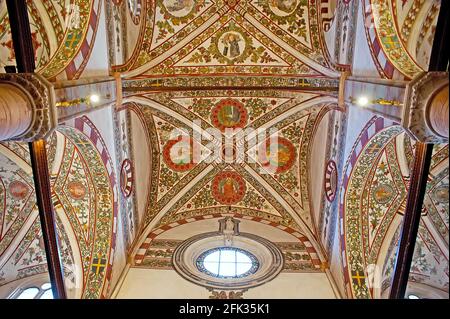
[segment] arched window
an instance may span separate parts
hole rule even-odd
[[[34,285],[32,286],[21,288],[14,293],[13,293],[9,299],[53,299],[53,293],[51,289],[51,284],[47,282],[39,286]]]

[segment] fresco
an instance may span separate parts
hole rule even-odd
[[[87,65],[95,40],[103,1],[97,0],[84,1],[80,0],[73,1],[65,0],[52,1],[48,0],[40,0],[38,1],[27,1],[28,13],[29,13],[36,64],[36,71],[49,79],[78,79]],[[0,66],[15,65],[15,58],[12,45],[11,34],[5,1],[0,3]]]
[[[111,251],[114,246],[113,222],[116,217],[115,200],[111,184],[111,179],[101,155],[90,141],[90,136],[95,136],[96,141],[101,141],[100,135],[93,128],[89,137],[72,127],[62,126],[53,135],[48,144],[49,169],[55,173],[51,175],[52,198],[56,214],[58,232],[62,250],[62,259],[68,291],[77,291],[73,297],[92,298],[106,297],[111,269]],[[0,217],[2,234],[0,242],[2,261],[0,268],[0,285],[22,278],[47,272],[46,258],[34,193],[34,185],[31,174],[26,145],[7,143],[0,146],[0,160],[2,164],[0,171],[0,200],[2,209]],[[82,260],[82,265],[76,265],[76,260]]]

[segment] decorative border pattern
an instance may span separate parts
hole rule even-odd
[[[332,160],[330,160],[327,165],[326,167],[325,176],[325,186],[324,184],[326,198],[329,202],[333,202],[336,196],[337,190],[338,175],[337,171],[337,167],[336,163]]]
[[[131,9],[131,3],[133,0],[127,0],[128,7],[130,14],[132,20],[135,25],[139,25],[140,21],[141,12],[142,8],[141,4],[141,0],[134,0],[136,6],[135,10],[133,12]]]
[[[389,60],[382,49],[374,27],[372,27],[374,24],[374,19],[372,13],[372,7],[368,1],[371,0],[363,0],[363,17],[365,32],[372,59],[381,77],[384,78],[392,79],[394,76],[395,67]],[[370,20],[370,26],[367,24]]]
[[[100,133],[87,116],[83,116],[74,120],[74,127],[86,135],[100,154],[102,161],[108,171],[109,179],[113,192],[113,226],[110,247],[108,265],[101,290],[96,293],[103,299],[108,297],[111,282],[112,270],[112,265],[114,258],[115,249],[117,234],[118,197],[118,193],[113,162],[109,153],[106,145]]]
[[[350,177],[361,153],[372,138],[385,129],[399,124],[381,117],[374,116],[365,126],[361,131],[353,146],[349,156],[344,166],[342,179],[340,189],[347,189]],[[347,253],[344,218],[345,218],[345,198],[346,192],[340,192],[339,203],[339,218],[340,240],[340,250],[342,261],[342,266],[344,278],[345,290],[348,297],[352,296],[353,294],[351,287],[351,279],[349,275],[349,266],[347,263]]]
[[[122,164],[120,174],[120,185],[122,193],[127,199],[132,193],[134,186],[134,172],[132,163],[129,159],[125,159]]]
[[[372,16],[374,16],[375,30],[379,39],[379,42],[385,54],[392,64],[407,78],[412,78],[419,73],[423,72],[423,71],[412,58],[400,39],[399,32],[397,29],[395,17],[391,14],[392,4],[392,0],[370,0],[372,8]]]
[[[95,0],[91,12],[89,19],[89,23],[87,32],[85,37],[78,52],[69,64],[64,70],[66,75],[67,79],[71,80],[74,79],[78,79],[88,63],[90,57],[94,46],[97,31],[99,23],[99,18],[101,14],[102,1]]]
[[[141,264],[150,245],[153,240],[163,233],[169,230],[185,224],[208,219],[226,217],[231,215],[228,213],[214,213],[214,214],[199,216],[195,216],[191,218],[182,219],[169,224],[161,225],[150,233],[138,249],[136,254],[133,258],[134,264],[138,266]],[[311,258],[311,260],[317,270],[321,268],[321,262],[314,248],[307,237],[300,233],[296,230],[262,218],[254,216],[247,216],[240,214],[233,214],[233,217],[257,222],[277,228],[295,237],[305,245],[307,251]]]

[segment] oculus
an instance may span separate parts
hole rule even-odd
[[[211,289],[231,290],[252,288],[263,284],[273,279],[281,272],[284,262],[282,253],[279,248],[269,241],[253,234],[240,232],[239,227],[240,221],[230,217],[219,220],[219,231],[204,233],[192,237],[179,244],[175,250],[172,259],[173,266],[177,273],[185,279],[195,284]]]
[[[218,248],[211,249],[201,254],[196,261],[197,267],[200,271],[214,277],[223,278],[241,278],[246,277],[256,272],[259,267],[259,262],[255,256],[247,251],[238,248],[230,247],[220,247]]]

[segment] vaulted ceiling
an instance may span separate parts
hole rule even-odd
[[[336,105],[337,77],[350,65],[341,65],[325,39],[327,32],[337,32],[334,38],[344,46],[353,39],[350,13],[352,7],[347,0],[133,0],[93,1],[28,1],[38,72],[53,80],[79,78],[88,63],[96,38],[108,38],[110,71],[123,73],[125,93],[123,109],[135,110],[141,119],[149,145],[149,161],[131,163],[150,166],[148,202],[142,223],[136,222],[130,236],[124,245],[127,251],[136,239],[141,243],[174,226],[229,214],[278,228],[308,244],[308,254],[316,254],[316,268],[329,257],[334,237],[324,234],[324,227],[334,228],[339,222],[329,216],[344,211],[341,242],[344,249],[348,297],[371,297],[377,294],[351,278],[370,263],[383,263],[383,278],[389,281],[400,216],[404,206],[413,147],[398,125],[366,142],[375,147],[350,155],[359,161],[342,191],[355,196],[345,202],[336,193],[343,175],[333,157],[345,150],[345,126],[332,121],[320,129],[325,117],[332,112],[344,114]],[[55,206],[64,218],[66,243],[72,240],[81,251],[69,252],[70,245],[62,247],[66,264],[82,263],[83,297],[98,297],[106,294],[111,274],[111,254],[115,241],[112,225],[118,211],[133,211],[123,193],[112,197],[120,203],[111,202],[111,191],[123,180],[113,177],[111,159],[104,156],[105,143],[95,150],[102,137],[84,117],[75,127],[83,133],[63,127],[49,140]],[[387,18],[363,26],[370,52],[381,77],[411,77],[427,66],[439,1],[361,1],[364,17],[380,14]],[[21,250],[8,263],[0,266],[0,284],[19,278],[23,272],[35,273],[45,268],[42,246],[36,239],[40,236],[26,151],[15,144],[1,146],[0,159],[9,168],[0,170],[0,257],[10,248],[6,247],[14,240]],[[448,163],[448,146],[436,149],[413,268],[412,279],[448,291],[448,209]],[[254,153],[268,146],[270,135],[260,138],[250,134],[250,142],[239,136],[218,150],[244,156],[242,162],[209,162],[219,141],[226,141],[225,129],[263,129],[278,136],[276,158],[263,150],[256,158]],[[13,64],[12,46],[4,1],[0,1],[0,66]],[[117,171],[130,156],[127,141],[116,141]],[[195,163],[190,149],[195,146],[208,156]],[[125,136],[134,128],[121,123],[114,134]],[[216,128],[220,133],[214,143],[204,137],[211,133]],[[97,29],[103,13],[106,17],[106,30]],[[372,7],[378,4],[388,7],[374,13]],[[92,270],[95,262],[109,271]],[[197,134],[200,127],[208,132],[201,139]],[[342,21],[334,20],[336,7],[339,11]],[[316,198],[321,198],[323,205],[312,205]],[[93,197],[95,193],[104,197],[98,203]],[[314,144],[327,144],[314,152]],[[331,184],[334,194],[325,194]],[[102,209],[111,212],[101,217]],[[91,179],[92,171],[99,176]],[[313,189],[313,182],[321,186]],[[135,139],[133,147],[139,149]]]
[[[138,35],[136,41],[132,40],[132,46],[127,41],[128,60],[115,68],[129,76],[211,75],[228,74],[320,76],[326,75],[331,76],[336,74],[324,42],[321,17],[321,2],[315,0],[261,1],[188,0],[184,1],[130,1],[132,7],[140,6],[141,10],[131,19],[133,23],[128,22],[127,26],[137,31],[136,22],[138,26]],[[124,16],[116,15],[116,22],[123,21]],[[334,0],[324,6],[333,6]]]
[[[311,146],[319,123],[326,113],[336,107],[333,97],[312,93],[279,92],[274,90],[262,91],[234,90],[213,90],[209,91],[181,91],[143,95],[130,97],[127,101],[139,109],[145,120],[152,149],[151,162],[152,167],[150,205],[145,217],[145,222],[149,230],[188,218],[225,213],[239,214],[268,220],[290,228],[308,237],[316,250],[320,251],[316,222],[311,212],[309,183],[312,173],[310,167]],[[276,159],[266,158],[261,148],[270,145],[270,137],[278,135],[277,144],[279,148]],[[246,136],[235,131],[231,139],[225,139],[225,129],[254,130]],[[231,164],[224,159],[214,162],[209,160],[220,152],[231,154]],[[195,143],[204,155],[197,163],[192,152]],[[211,142],[206,136],[212,128],[222,133]],[[267,134],[262,138],[256,135],[258,130],[266,129]],[[203,136],[196,134],[200,127],[208,133]],[[224,142],[216,151],[216,144]]]

